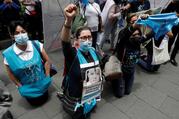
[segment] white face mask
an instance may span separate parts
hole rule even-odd
[[[81,41],[80,44],[80,50],[84,52],[90,51],[89,50],[91,46],[92,48],[92,41],[90,40],[91,41],[88,40],[86,41]]]
[[[28,40],[29,40],[29,38],[27,34],[28,33],[21,33],[17,35],[14,35],[16,43],[20,45],[26,45]]]

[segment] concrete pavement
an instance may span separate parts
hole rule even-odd
[[[133,90],[131,94],[122,98],[118,99],[114,97],[111,90],[111,86],[109,83],[105,83],[101,102],[99,102],[97,108],[93,114],[92,112],[91,119],[179,119],[179,67],[174,67],[169,63],[165,65],[161,65],[160,71],[154,74],[148,73],[138,67],[137,68],[135,76],[135,80]],[[63,68],[63,61],[64,63],[62,52],[59,50],[52,53],[48,53],[53,62],[58,68],[58,74],[53,77],[53,81],[52,85],[49,90],[50,94],[50,97],[47,103],[40,107],[36,108],[33,107],[28,104],[25,99],[20,96],[15,86],[9,79],[5,70],[3,63],[2,55],[0,53],[0,80],[2,80],[10,91],[13,97],[13,103],[10,109],[15,119],[70,119],[70,117],[63,111],[61,103],[56,96],[56,92],[61,89],[60,88],[63,77],[62,78]],[[179,56],[175,59],[179,62]],[[157,3],[154,4],[158,5]]]
[[[102,101],[98,103],[96,111],[91,115],[91,119],[179,119],[179,72],[179,67],[174,67],[169,63],[165,65],[161,65],[160,71],[154,74],[148,73],[138,67],[137,68],[133,90],[131,94],[122,98],[118,99],[113,96],[109,83],[105,83],[103,92],[102,97]],[[63,111],[61,103],[56,96],[56,92],[60,89],[62,79],[63,65],[63,59],[62,52],[59,50],[49,54],[50,57],[57,66],[59,73],[54,77],[52,85],[50,88],[50,97],[47,103],[40,107],[36,108],[33,107],[28,104],[25,99],[20,96],[15,86],[9,79],[4,68],[2,61],[2,56],[0,56],[0,80],[2,80],[10,91],[13,97],[13,103],[10,109],[15,119],[70,119],[70,117]],[[179,55],[176,60],[179,61]]]

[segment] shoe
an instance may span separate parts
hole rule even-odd
[[[176,66],[177,68],[178,64],[175,59],[171,59],[170,61],[172,65]]]
[[[13,119],[13,116],[10,111],[7,111],[2,117],[1,119]]]
[[[64,92],[57,92],[56,96],[60,99],[58,100],[62,100],[64,94],[62,93]]]

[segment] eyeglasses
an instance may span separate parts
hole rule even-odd
[[[82,40],[80,41],[88,41],[86,40],[91,41],[92,41],[92,36],[88,35],[90,36],[82,36],[78,38]]]

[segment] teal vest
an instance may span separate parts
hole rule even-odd
[[[76,104],[75,109],[75,110],[80,107],[83,106],[84,108],[83,109],[83,113],[86,114],[88,113],[93,109],[97,102],[96,103],[96,98],[93,98],[90,103],[88,102],[82,103],[84,104],[80,103],[82,104],[78,103]],[[78,48],[77,53],[78,58],[80,65],[80,66],[84,64],[87,64],[88,63],[84,56],[82,54],[80,50]],[[99,60],[95,51],[94,48],[91,48],[89,51],[89,52],[92,57],[94,61],[95,62],[99,62]],[[82,67],[81,70],[82,72]]]
[[[44,72],[44,67],[42,63],[41,57],[39,53],[33,45],[33,56],[30,60],[26,61],[25,61],[18,57],[18,55],[14,52],[13,47],[15,44],[13,45],[3,52],[3,55],[6,59],[12,72],[22,85],[22,86],[18,88],[18,89],[20,93],[23,97],[34,98],[38,97],[44,94],[44,92],[46,92],[48,88],[51,83],[51,78],[46,76]],[[38,46],[40,47],[40,45],[37,41]]]

